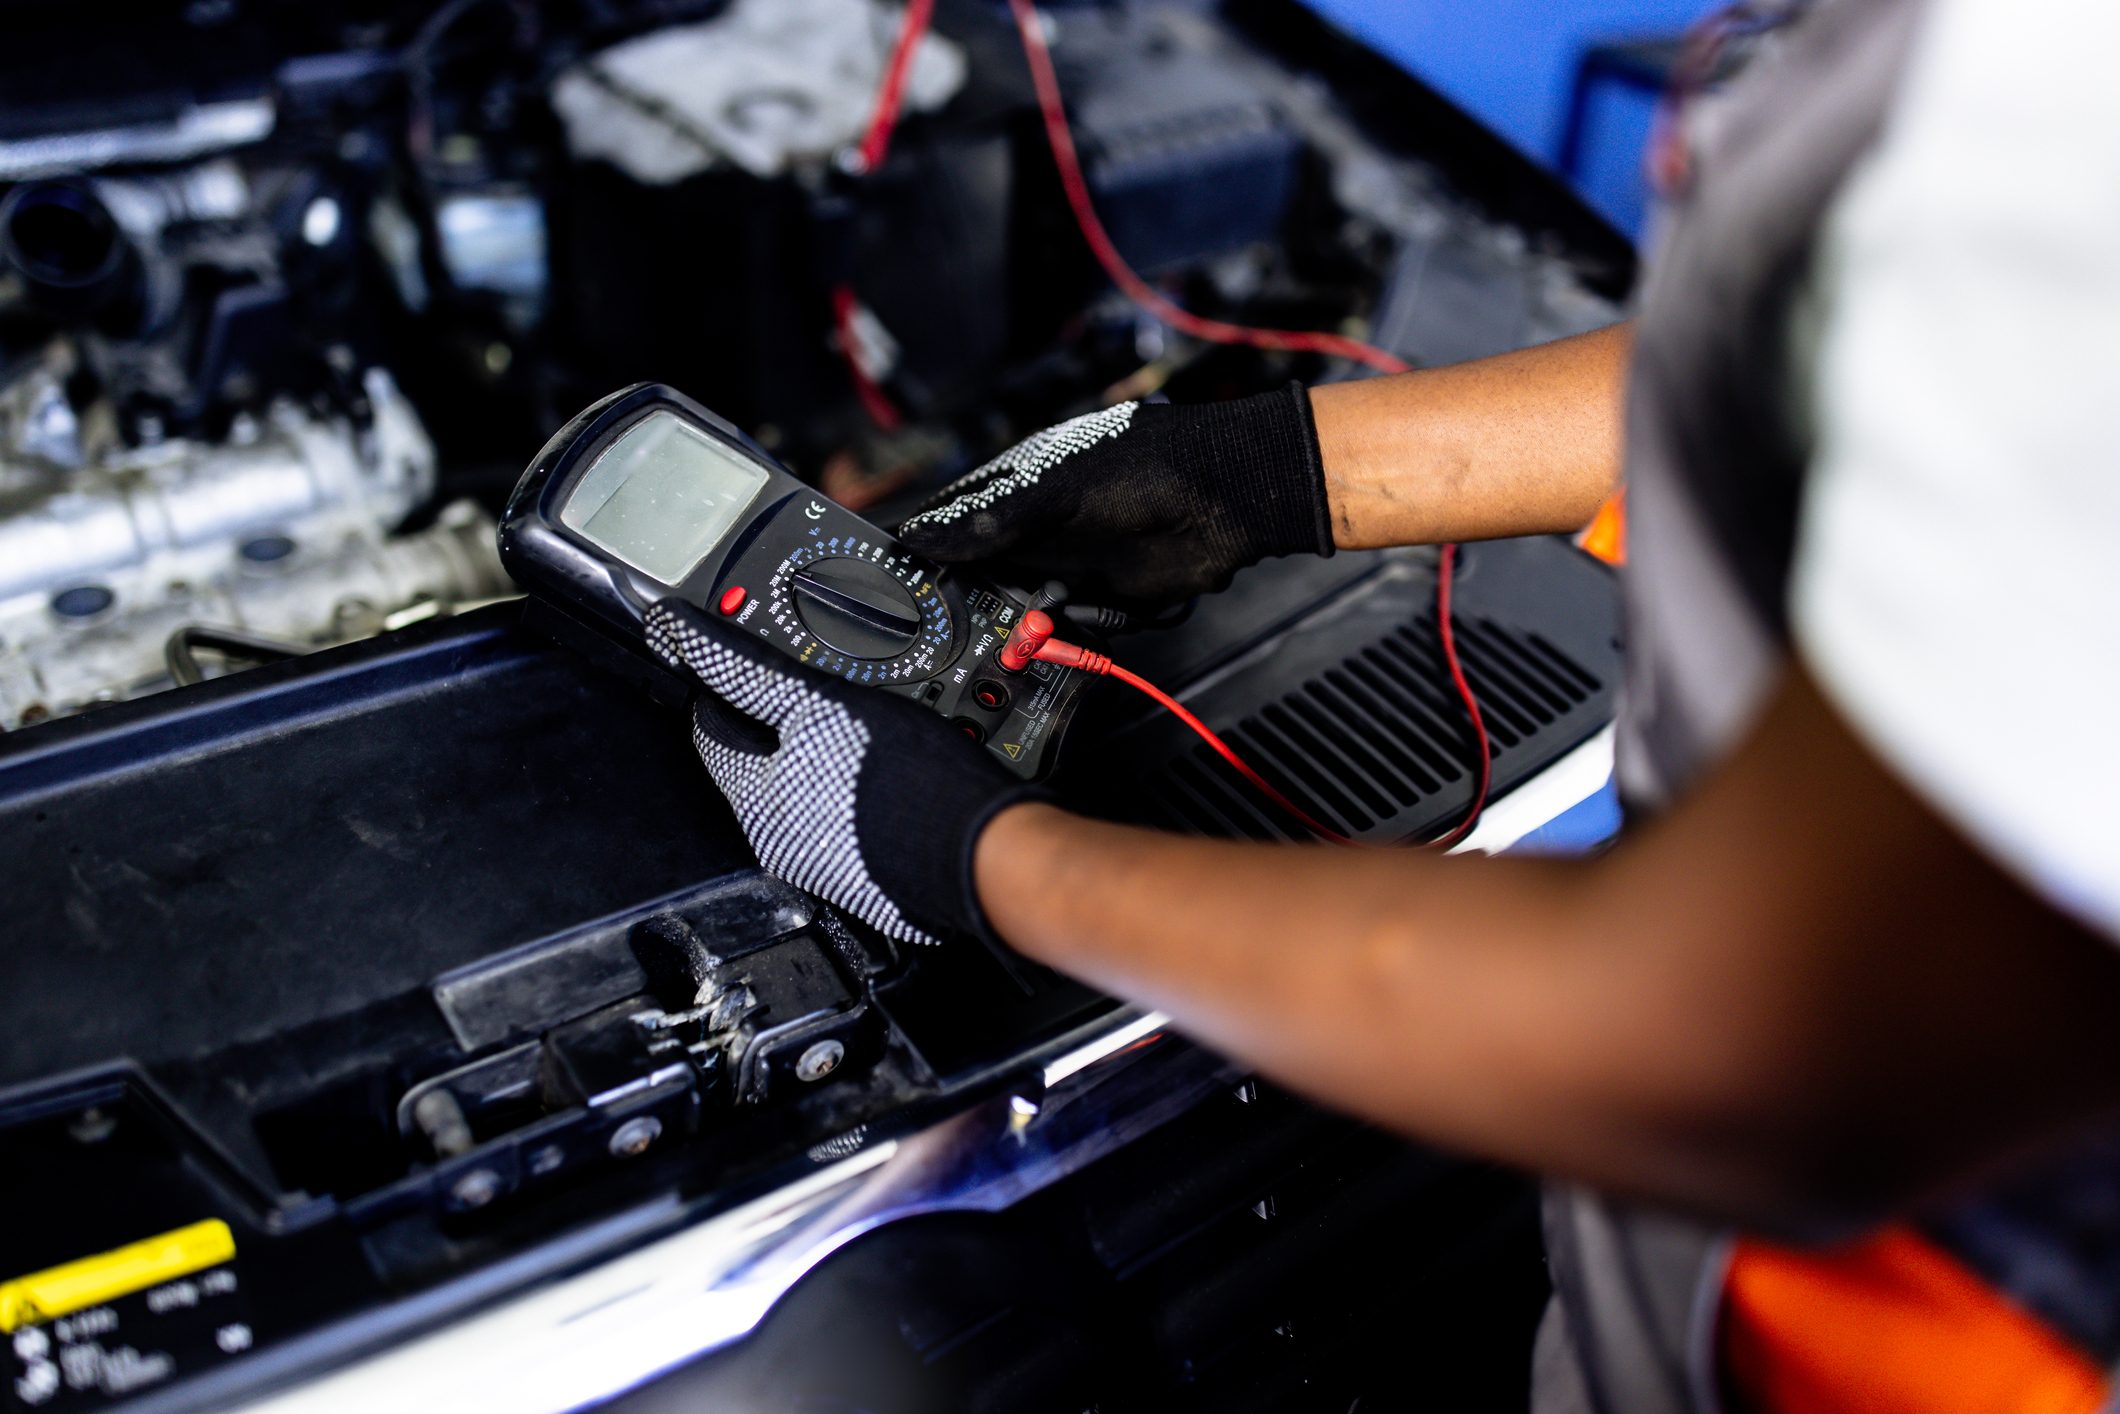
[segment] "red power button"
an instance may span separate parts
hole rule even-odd
[[[743,606],[747,599],[747,590],[741,586],[731,586],[723,592],[718,601],[719,611],[724,615],[733,615]]]

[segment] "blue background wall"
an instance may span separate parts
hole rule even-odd
[[[1587,45],[1605,39],[1677,32],[1713,7],[1707,0],[1309,0],[1317,10],[1386,53],[1549,166],[1556,166],[1578,60]],[[1640,159],[1654,105],[1651,97],[1604,84],[1589,108],[1581,186],[1590,200],[1625,230],[1638,233],[1645,204]]]

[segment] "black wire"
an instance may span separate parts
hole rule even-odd
[[[195,652],[201,648],[217,652],[229,659],[255,663],[281,660],[302,655],[308,650],[304,647],[231,629],[196,624],[179,627],[165,643],[165,662],[171,677],[178,686],[190,686],[206,680]]]
[[[580,71],[583,76],[601,90],[641,116],[659,124],[699,149],[711,159],[719,160],[722,154],[716,142],[684,114],[660,98],[627,85],[609,72],[597,58],[583,62]]]
[[[1026,606],[1026,613],[1035,612],[1057,613],[1067,604],[1070,594],[1066,585],[1059,580],[1048,580],[1031,596]]]
[[[1176,626],[1190,617],[1198,602],[1196,597],[1146,613],[1129,611],[1109,606],[1070,604],[1063,611],[1068,621],[1084,628],[1105,634],[1162,629]]]

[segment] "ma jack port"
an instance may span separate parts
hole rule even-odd
[[[1003,684],[993,681],[982,681],[974,685],[972,698],[980,707],[989,711],[1001,711],[1008,706],[1010,699],[1009,691]]]

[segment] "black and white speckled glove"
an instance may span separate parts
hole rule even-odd
[[[1334,547],[1321,459],[1308,394],[1294,385],[1242,400],[1196,405],[1122,403],[1034,434],[949,487],[900,527],[899,537],[911,550],[941,563],[996,560],[1008,568],[995,576],[1014,583],[1057,577],[1086,600],[1140,604],[1176,600],[1225,586],[1236,570],[1272,555],[1308,552],[1330,555]]]
[[[664,600],[647,615],[647,642],[664,661],[698,679],[692,737],[765,870],[863,920],[893,939],[931,945],[955,933],[995,943],[973,891],[972,856],[978,834],[1000,808],[1040,794],[928,711],[903,697],[848,683],[794,663],[759,641],[681,601]]]

